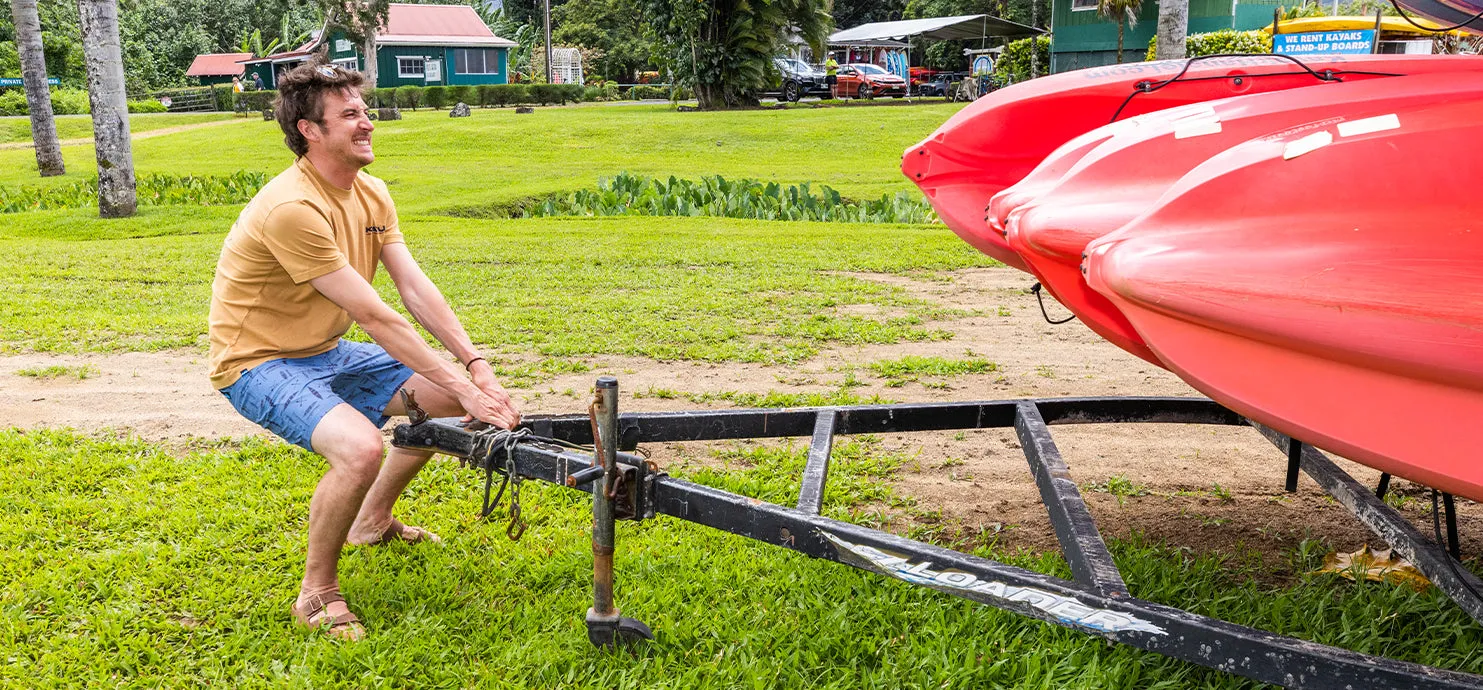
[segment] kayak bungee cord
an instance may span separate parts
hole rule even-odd
[[[1275,76],[1287,76],[1294,73],[1288,72],[1212,76],[1183,78],[1196,61],[1220,58],[1237,58],[1268,57],[1284,59],[1296,64],[1314,78],[1324,82],[1343,82],[1342,75],[1356,74],[1393,77],[1405,75],[1398,73],[1325,69],[1321,72],[1316,71],[1300,60],[1290,55],[1280,54],[1263,55],[1222,53],[1188,58],[1182,68],[1173,77],[1157,82],[1146,80],[1140,81],[1133,85],[1133,91],[1115,111],[1109,122],[1116,122],[1121,113],[1136,95],[1150,93],[1176,82],[1202,81]]]
[[[1390,0],[1390,2],[1397,12],[1399,16],[1414,27],[1421,30],[1434,33],[1444,33],[1463,28],[1475,21],[1483,17],[1483,11],[1479,12],[1463,22],[1447,27],[1435,28],[1431,28],[1420,25],[1410,18],[1395,0]]]
[[[1458,570],[1455,560],[1449,551],[1444,559],[1456,580],[1478,601],[1483,601],[1483,595],[1473,588]],[[1432,518],[1435,539],[1439,548],[1446,548],[1443,539],[1440,524],[1438,501],[1438,491],[1433,487],[1431,491],[1432,505]]]
[[[1043,302],[1042,289],[1042,284],[1037,281],[1031,286],[1031,292],[1035,294],[1043,316],[1046,322],[1052,325],[1058,325],[1067,323],[1077,318],[1076,314],[1072,314],[1064,319],[1058,320],[1052,320],[1047,311]]]

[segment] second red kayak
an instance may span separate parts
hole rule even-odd
[[[1076,160],[1061,177],[1009,213],[1005,240],[1052,295],[1094,331],[1116,345],[1155,364],[1163,364],[1113,304],[1086,285],[1081,272],[1082,255],[1089,242],[1118,229],[1152,207],[1183,175],[1209,158],[1249,139],[1296,127],[1316,128],[1321,122],[1363,118],[1393,112],[1398,102],[1410,108],[1483,97],[1483,72],[1420,75],[1386,80],[1370,80],[1232,98],[1165,111],[1172,117],[1150,120],[1104,140]]]
[[[1365,55],[1306,58],[1302,64],[1276,56],[1257,55],[1131,64],[1074,71],[1033,80],[990,93],[954,115],[931,136],[905,152],[902,171],[921,188],[945,224],[971,245],[999,260],[1023,269],[1026,265],[984,221],[990,197],[1021,179],[1053,151],[1077,136],[1115,120],[1181,105],[1245,94],[1312,86],[1336,79],[1345,81],[1443,71],[1476,70],[1483,62],[1479,56]]]
[[[1483,98],[1394,111],[1366,117],[1328,120],[1244,143],[1209,159],[1183,177],[1147,214],[1087,246],[1086,281],[1123,313],[1158,357],[1191,385],[1239,413],[1306,442],[1392,474],[1475,500],[1483,500],[1483,465],[1475,453],[1483,439],[1477,420],[1483,419],[1483,219]]]

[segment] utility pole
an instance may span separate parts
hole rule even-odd
[[[551,39],[550,0],[544,0],[544,31],[545,53],[545,69],[546,83],[553,83],[553,70],[552,59],[553,55]]]

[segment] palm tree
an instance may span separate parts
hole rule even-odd
[[[1160,0],[1156,37],[1155,54],[1160,59],[1183,59],[1186,55],[1185,47],[1189,18],[1189,0]]]
[[[129,125],[116,0],[77,0],[82,34],[94,133],[95,150],[98,167],[98,191],[100,216],[104,218],[133,216],[137,204]]]
[[[1136,27],[1138,13],[1141,9],[1142,0],[1099,0],[1097,10],[1100,17],[1116,22],[1118,31],[1117,50],[1117,63],[1123,63],[1123,51],[1125,24],[1129,27]]]
[[[65,173],[50,100],[39,20],[37,0],[12,0],[11,4],[20,61],[38,167],[41,177],[60,175]]]

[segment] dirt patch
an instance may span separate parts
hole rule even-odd
[[[830,393],[842,390],[866,398],[875,395],[904,402],[1113,395],[1197,395],[1178,378],[1112,346],[1077,322],[1055,326],[1045,323],[1023,272],[1002,268],[963,271],[927,279],[858,274],[902,289],[916,298],[976,315],[926,324],[954,333],[953,340],[833,349],[803,364],[784,366],[658,362],[639,358],[589,358],[590,371],[560,376],[515,393],[528,414],[567,414],[583,412],[594,376],[608,373],[621,378],[624,411],[664,411],[731,406],[723,401],[704,405],[685,398],[685,393]],[[1249,547],[1272,556],[1266,566],[1279,575],[1287,565],[1282,553],[1307,538],[1320,538],[1349,551],[1376,539],[1305,477],[1295,495],[1283,492],[1285,457],[1251,429],[1177,425],[1090,425],[1055,427],[1054,438],[1108,537],[1138,533],[1203,552]],[[193,350],[176,352],[65,356],[30,354],[0,358],[0,421],[14,427],[71,427],[82,431],[121,430],[152,440],[181,445],[196,439],[266,434],[241,418],[206,381],[204,355]],[[961,546],[991,541],[1008,548],[1055,549],[1056,542],[1013,430],[884,435],[882,447],[913,458],[900,470],[897,491],[916,500],[912,508],[891,510],[894,531],[918,533]],[[864,368],[868,363],[910,354],[985,358],[997,363],[996,371],[893,387]],[[1391,488],[1404,498],[1403,512],[1429,534],[1429,504],[1419,488],[1399,479]],[[708,463],[709,448],[695,443],[651,448],[660,463]],[[1458,516],[1466,550],[1476,554],[1483,545],[1474,535],[1483,527],[1483,509],[1462,500]],[[24,377],[17,371],[54,365],[95,367],[97,374],[84,379]],[[1360,481],[1373,485],[1379,473],[1344,462]],[[1126,480],[1130,496],[1106,492],[1109,479]]]

